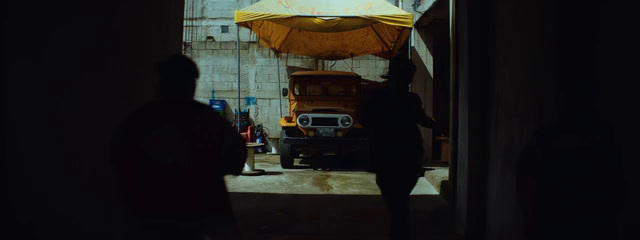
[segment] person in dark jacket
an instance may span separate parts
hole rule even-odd
[[[408,58],[396,57],[391,60],[389,70],[389,80],[385,82],[382,88],[372,92],[362,103],[362,123],[371,133],[371,143],[372,169],[376,176],[376,182],[386,203],[390,224],[390,239],[408,239],[410,234],[409,211],[409,196],[419,177],[424,175],[422,161],[424,153],[422,139],[418,125],[429,128],[433,128],[435,124],[434,120],[425,114],[420,97],[416,94],[408,91],[408,85],[412,82],[416,69],[415,65]]]
[[[144,238],[163,239],[203,239],[206,234],[213,238],[218,234],[214,231],[207,231],[205,225],[227,225],[219,228],[235,228],[235,222],[223,176],[229,174],[240,175],[246,159],[246,149],[245,142],[229,123],[208,106],[193,100],[196,83],[199,74],[196,64],[190,59],[181,55],[173,55],[156,67],[159,74],[158,90],[158,99],[142,107],[126,120],[115,146],[114,163],[119,174],[125,203],[130,213],[141,220]]]

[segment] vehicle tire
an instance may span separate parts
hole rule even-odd
[[[280,142],[280,159],[281,167],[284,169],[290,169],[294,167],[294,153],[295,149],[292,148],[291,144],[289,144],[285,143],[284,139],[288,137],[287,131],[288,130],[284,129],[281,131]]]

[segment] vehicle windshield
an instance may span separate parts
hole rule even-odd
[[[358,95],[358,78],[351,76],[342,76],[329,75],[325,76],[297,76],[294,86],[293,93],[298,96],[327,96],[350,97]]]

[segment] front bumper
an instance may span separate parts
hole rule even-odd
[[[284,144],[289,144],[298,146],[327,147],[351,148],[356,147],[367,147],[369,142],[367,138],[351,138],[329,137],[288,137],[283,139]]]

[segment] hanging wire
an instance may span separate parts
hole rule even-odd
[[[280,54],[278,51],[276,54],[277,67],[278,81],[278,92],[280,92],[282,88],[281,87],[281,81],[280,76],[281,78],[280,67]],[[283,116],[282,97],[282,94],[278,94],[279,98],[280,117],[281,119]]]
[[[184,14],[185,15],[183,23],[184,30],[183,31],[183,54],[186,54],[187,52],[188,47],[189,43],[189,32],[188,23],[190,15],[189,8],[189,1],[185,1]]]
[[[200,19],[198,15],[198,8],[200,8],[200,1],[194,0],[193,14],[193,19],[195,23],[196,33],[196,38],[194,42],[197,42],[200,37],[200,27],[199,29],[200,23]]]
[[[346,66],[347,65],[352,71],[352,72],[356,72],[355,71],[352,66],[349,66],[349,65],[343,58],[343,60]],[[353,65],[353,59],[352,61],[352,65]]]
[[[329,70],[332,71],[332,69],[337,62],[338,61],[334,61],[334,63],[333,64],[329,66]]]
[[[191,48],[193,51],[193,44],[195,41],[195,37],[196,31],[195,26],[196,22],[195,17],[195,1],[197,0],[191,0],[192,4],[191,5],[191,29],[192,27],[191,36],[192,34],[191,38],[192,48]]]

